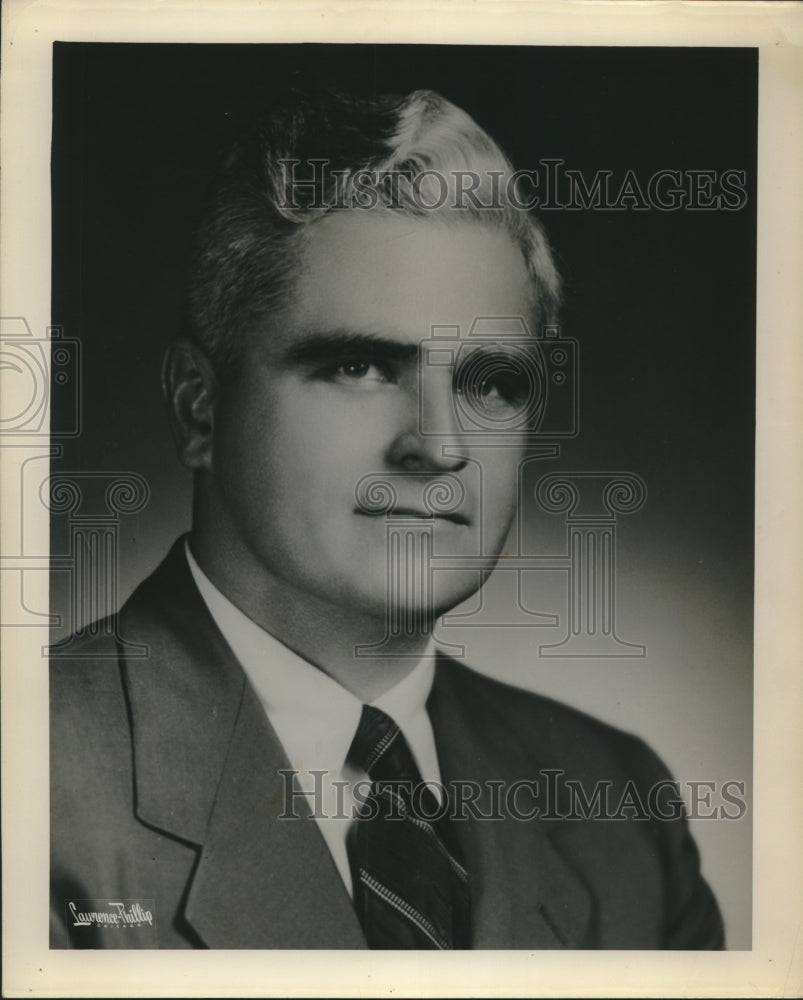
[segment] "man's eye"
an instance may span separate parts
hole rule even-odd
[[[541,396],[540,388],[541,382],[537,361],[530,353],[523,350],[487,349],[482,348],[464,354],[459,360],[455,370],[453,386],[457,394],[463,398],[461,405],[475,410],[478,415],[492,415],[507,419],[507,414],[517,413],[530,406]]]
[[[373,361],[358,359],[347,359],[340,362],[331,369],[331,379],[340,384],[353,384],[358,383],[371,384],[388,383],[393,381],[392,374],[386,365]]]
[[[492,377],[483,379],[478,387],[478,395],[484,406],[490,408],[505,406],[519,407],[526,401],[530,387],[527,375],[523,373],[507,374],[500,373]]]

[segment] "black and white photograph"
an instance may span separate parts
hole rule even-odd
[[[698,819],[730,885],[732,947],[750,947],[750,696],[757,70],[756,51],[338,46],[64,45],[54,47],[53,322],[80,367],[81,425],[50,467],[54,575],[71,635],[52,646],[52,940],[54,947],[389,948],[722,948],[725,922],[681,809]],[[135,900],[119,916],[148,914],[123,934],[94,901],[107,897]],[[54,429],[77,416],[77,400],[65,391],[53,397]],[[562,679],[571,705],[538,694],[540,677]],[[713,122],[706,110],[728,100],[734,112]],[[120,596],[120,616],[98,605],[108,592]],[[385,745],[399,757],[383,768]]]
[[[4,633],[41,633],[47,760],[48,925],[37,929],[50,955],[111,950],[336,953],[524,952],[535,965],[543,952],[740,953],[755,949],[754,793],[755,585],[760,53],[758,45],[473,43],[265,40],[250,41],[52,40],[48,140],[49,315],[44,330],[7,296],[2,318],[3,379],[15,389],[3,411],[4,459],[16,461],[3,553]],[[46,549],[32,528],[47,525]]]

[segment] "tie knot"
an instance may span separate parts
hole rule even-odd
[[[416,782],[421,781],[419,772],[407,743],[397,724],[383,711],[373,706],[364,705],[359,725],[348,754],[348,760],[366,772],[373,781],[406,780]]]

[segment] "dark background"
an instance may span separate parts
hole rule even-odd
[[[742,211],[543,211],[565,280],[564,334],[580,339],[581,436],[563,447],[567,467],[634,469],[649,483],[649,511],[692,543],[717,547],[746,580],[752,554],[755,268],[756,52],[744,49],[638,49],[336,45],[238,46],[57,43],[54,54],[53,229],[53,322],[83,343],[83,434],[66,445],[64,468],[129,468],[145,472],[153,490],[148,518],[186,506],[187,484],[173,458],[160,398],[159,367],[164,346],[176,332],[186,246],[219,150],[283,85],[331,82],[369,93],[431,87],[467,110],[501,143],[517,167],[536,168],[539,160],[557,156],[590,179],[598,169],[633,170],[643,183],[659,169],[746,169],[749,203]]]
[[[666,49],[333,45],[186,45],[57,43],[54,48],[52,321],[83,345],[82,433],[65,441],[52,470],[134,471],[146,477],[152,494],[147,508],[120,521],[121,597],[158,563],[172,539],[189,526],[190,480],[175,460],[159,388],[160,356],[177,327],[188,238],[220,149],[287,84],[348,87],[364,93],[433,88],[465,109],[494,136],[518,168],[536,168],[542,159],[558,157],[589,180],[603,168],[619,179],[631,168],[643,184],[659,169],[747,171],[747,205],[739,211],[543,211],[543,216],[565,280],[564,334],[580,341],[580,436],[564,444],[559,467],[575,470],[630,470],[645,479],[649,493],[645,510],[622,523],[619,533],[620,635],[648,644],[647,660],[606,663],[534,662],[531,640],[519,633],[506,644],[507,662],[499,665],[498,637],[471,633],[477,666],[573,702],[651,739],[679,777],[750,778],[754,416],[757,51],[752,49]],[[710,823],[697,833],[729,923],[732,947],[749,947],[750,831]],[[561,545],[562,521],[538,516],[533,504],[525,513],[531,547]],[[65,633],[72,624],[62,575],[53,574],[52,610],[63,613]],[[66,543],[65,519],[53,518],[53,551]],[[554,610],[546,593],[540,610]],[[60,404],[54,395],[54,430]]]

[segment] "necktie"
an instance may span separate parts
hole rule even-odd
[[[425,787],[404,736],[391,718],[380,710],[366,704],[347,759],[365,771],[371,780],[371,789],[361,817],[356,819],[349,830],[347,845],[353,881],[355,907],[371,949],[457,949],[470,947],[470,897],[468,876],[446,815],[448,803],[439,804],[431,790]]]

